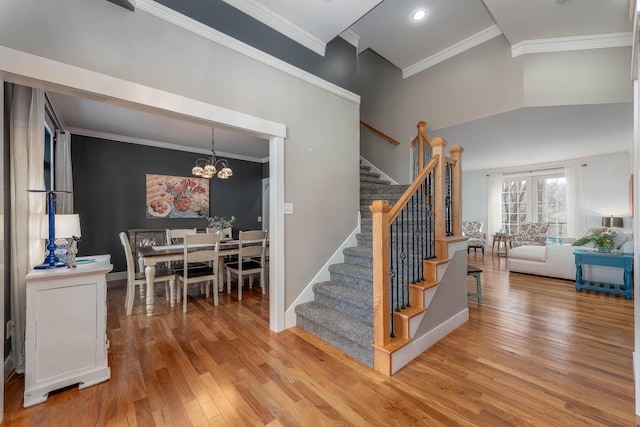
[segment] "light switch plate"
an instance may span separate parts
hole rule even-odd
[[[294,212],[294,210],[293,203],[285,203],[284,206],[284,213],[287,214],[293,214]]]

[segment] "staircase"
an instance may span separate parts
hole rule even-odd
[[[379,180],[380,175],[370,171],[370,167],[360,165],[360,192],[361,232],[357,236],[357,246],[347,248],[343,251],[345,263],[330,265],[330,281],[313,284],[314,301],[298,305],[295,309],[297,317],[297,325],[338,348],[368,366],[373,367],[374,358],[372,345],[373,341],[373,290],[372,217],[369,207],[374,200],[387,200],[392,206],[409,187],[405,185],[392,185],[387,181]]]

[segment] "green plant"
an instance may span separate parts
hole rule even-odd
[[[617,232],[609,230],[606,230],[601,232],[595,232],[589,237],[589,241],[597,247],[612,248],[614,247],[614,239],[617,234]]]
[[[213,217],[207,217],[208,227],[209,228],[217,229],[221,230],[230,227],[235,222],[236,218],[232,215],[229,219],[222,217],[215,216]]]

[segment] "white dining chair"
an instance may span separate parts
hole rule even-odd
[[[196,234],[198,229],[192,228],[190,229],[166,229],[166,233],[167,245],[182,244],[184,239],[185,235],[190,234]]]
[[[206,228],[206,232],[209,233],[215,233],[220,232],[221,234],[221,240],[231,240],[232,238],[232,227],[228,227],[221,230],[216,228]]]
[[[252,286],[253,274],[259,274],[260,278],[260,284],[263,296],[266,292],[264,273],[267,233],[268,232],[260,230],[252,231],[240,231],[239,236],[239,244],[238,261],[227,263],[225,267],[227,278],[227,291],[230,293],[232,273],[236,275],[238,279],[238,300],[242,300],[242,296],[243,280],[245,275],[249,275],[249,290]]]
[[[127,316],[132,314],[133,304],[135,297],[135,287],[138,286],[141,300],[143,300],[145,292],[146,278],[143,271],[136,273],[133,257],[133,253],[127,236],[125,232],[120,232],[119,236],[125,252],[127,268],[127,286],[125,300],[125,308]],[[169,269],[157,269],[155,274],[154,283],[165,282],[165,298],[170,301],[173,307],[175,300],[175,274]],[[153,289],[147,289],[146,292],[153,292]]]
[[[183,312],[187,313],[187,296],[188,284],[197,282],[206,283],[206,295],[208,298],[210,283],[213,293],[215,307],[219,304],[218,299],[217,273],[218,265],[220,235],[217,233],[202,233],[198,234],[189,234],[185,235],[183,246],[184,269],[176,270],[176,280],[178,287],[177,298],[179,299],[182,292]],[[192,245],[202,245],[203,243],[212,247],[194,250]],[[189,246],[193,249],[189,252]]]

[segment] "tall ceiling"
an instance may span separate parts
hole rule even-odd
[[[285,35],[304,45],[311,40],[315,50],[340,35],[357,46],[360,52],[370,48],[402,70],[406,77],[489,39],[502,34],[513,48],[533,41],[585,36],[597,39],[631,39],[632,23],[629,19],[629,0],[351,0],[347,1],[333,0],[223,0],[227,3],[252,16]],[[205,125],[152,115],[94,101],[50,93],[52,102],[65,125],[73,132],[98,136],[121,135],[123,140],[154,143],[168,147],[180,146],[206,153],[211,147],[211,128]],[[263,140],[220,128],[216,133],[216,151],[227,154],[235,154],[241,158],[262,159],[268,157],[268,144]],[[427,18],[420,22],[412,22],[410,14],[419,8],[428,12]]]

